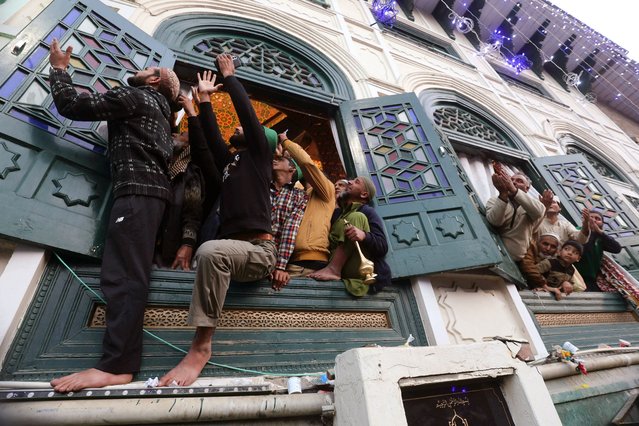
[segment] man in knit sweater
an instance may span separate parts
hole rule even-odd
[[[530,183],[527,177],[519,173],[509,176],[501,166],[496,162],[495,172],[492,176],[493,184],[499,193],[498,197],[493,197],[488,200],[486,206],[486,217],[489,223],[494,226],[504,242],[505,247],[512,259],[516,262],[520,262],[524,256],[533,238],[533,233],[543,218],[546,206],[552,201],[553,193],[545,189],[541,201],[535,199],[527,194],[530,187]]]
[[[114,199],[103,252],[100,285],[107,302],[106,329],[103,344],[103,355],[96,367],[53,380],[51,384],[57,392],[75,391],[86,388],[129,383],[141,365],[143,318],[148,292],[155,239],[167,203],[171,195],[168,174],[168,163],[172,153],[172,140],[170,130],[171,109],[169,103],[175,100],[179,91],[179,80],[171,69],[153,67],[141,70],[128,80],[130,87],[119,87],[103,93],[77,93],[66,70],[69,64],[72,48],[61,51],[58,41],[53,39],[50,52],[50,84],[56,108],[61,115],[71,119],[91,121],[106,120],[108,124],[108,148]]]
[[[329,180],[314,162],[305,150],[301,146],[287,138],[285,133],[278,135],[283,148],[299,166],[308,188],[306,192],[308,199],[308,204],[304,213],[295,242],[295,247],[286,269],[292,277],[307,275],[326,266],[329,259],[329,244],[328,237],[331,225],[330,219],[335,209],[335,192],[333,183]]]

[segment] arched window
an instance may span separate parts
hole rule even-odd
[[[178,62],[183,62],[206,68],[214,66],[213,60],[219,53],[228,53],[237,56],[243,64],[238,73],[241,77],[254,83],[268,86],[276,90],[302,96],[316,101],[339,105],[342,101],[355,98],[347,78],[324,53],[289,34],[267,24],[239,17],[204,14],[196,15],[180,15],[168,19],[159,26],[155,33],[155,37],[178,54]]]
[[[576,145],[579,141],[568,135],[563,136],[565,137],[560,137],[560,141],[571,140],[565,147],[566,154],[581,154],[585,156],[588,161],[595,169],[599,174],[608,178],[622,182],[628,183],[628,180],[610,166],[604,161],[587,151]]]

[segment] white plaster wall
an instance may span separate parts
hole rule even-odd
[[[401,396],[400,384],[415,382],[422,384],[471,379],[502,377],[501,386],[514,422],[519,426],[526,425],[552,426],[562,425],[541,376],[536,370],[513,358],[511,353],[501,342],[435,347],[361,348],[348,351],[336,357],[335,405],[336,409],[335,425],[403,426],[407,424]]]
[[[420,313],[430,345],[469,344],[490,341],[497,336],[509,339],[528,341],[536,358],[543,358],[548,355],[542,340],[514,285],[506,282],[502,278],[494,276],[446,273],[413,279],[413,291],[416,296]]]
[[[8,350],[35,292],[39,280],[46,264],[46,253],[44,249],[19,244],[14,247],[9,256],[5,253],[0,254],[7,263],[0,274],[0,368],[4,362]]]
[[[541,81],[530,71],[524,71],[523,75],[542,84],[551,94],[556,101],[549,100],[510,86],[502,81],[485,59],[476,55],[470,44],[461,33],[453,43],[465,64],[431,52],[377,27],[368,8],[371,3],[358,0],[332,0],[328,9],[305,0],[250,0],[239,2],[232,0],[198,0],[184,1],[162,0],[144,0],[128,3],[112,0],[108,2],[124,10],[128,19],[150,34],[165,20],[173,16],[188,13],[208,13],[233,15],[264,22],[289,33],[321,50],[346,74],[358,98],[413,91],[417,93],[427,89],[448,89],[467,95],[508,123],[512,131],[529,144],[533,153],[540,156],[563,154],[562,148],[556,140],[560,129],[589,134],[594,146],[607,147],[604,152],[598,153],[638,177],[639,172],[634,165],[639,159],[639,150],[634,142],[609,118],[594,105],[579,102],[581,95],[577,93],[568,93],[551,78]],[[417,12],[415,22],[407,21],[400,12],[400,20],[445,42],[452,42],[430,15]]]

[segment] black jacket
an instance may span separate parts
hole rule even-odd
[[[376,212],[374,208],[369,205],[360,205],[358,211],[365,215],[369,222],[370,232],[366,232],[366,237],[360,244],[363,254],[374,263],[374,271],[377,275],[375,284],[370,286],[372,291],[378,291],[391,283],[391,270],[389,264],[385,261],[385,257],[388,251],[388,244],[384,229],[382,218]],[[331,219],[332,224],[341,215],[341,208],[336,208]]]

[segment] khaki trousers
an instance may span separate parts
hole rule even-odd
[[[188,319],[188,324],[192,326],[205,327],[217,327],[231,279],[238,282],[252,282],[268,277],[275,267],[277,255],[276,247],[273,241],[255,240],[250,242],[237,240],[210,240],[200,246],[196,253],[195,258],[197,262],[196,275]]]

